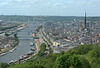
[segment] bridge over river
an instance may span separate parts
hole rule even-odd
[[[38,38],[39,37],[34,37],[32,36],[33,32],[35,29],[35,28],[39,26],[41,24],[35,24],[31,23],[28,25],[30,26],[22,30],[17,33],[19,40],[19,45],[18,45],[16,50],[11,53],[9,52],[7,52],[7,54],[1,57],[0,58],[0,62],[7,62],[8,63],[12,60],[18,60],[21,55],[26,54],[31,50],[29,49],[36,47],[34,46],[30,46],[30,43],[35,41],[33,41],[34,38]]]
[[[24,39],[22,40],[27,39],[34,40],[32,39],[36,39],[40,38],[36,36],[34,37],[31,35],[18,35],[19,39]]]

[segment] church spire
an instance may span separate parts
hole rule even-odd
[[[85,25],[84,23],[85,29],[87,28],[86,25],[86,11],[85,13]]]

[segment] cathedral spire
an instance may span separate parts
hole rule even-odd
[[[86,25],[86,11],[85,13],[85,25],[84,23],[85,29],[87,28]]]

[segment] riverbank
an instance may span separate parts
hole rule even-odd
[[[2,45],[2,47],[4,48],[0,49],[0,57],[6,55],[5,53],[9,52],[13,52],[15,49],[17,45],[18,47],[19,41],[19,40],[16,33],[15,35],[14,33],[14,37],[11,36],[11,38],[13,38],[13,40],[11,39],[8,39],[8,40],[9,41],[6,41],[5,40],[7,40],[7,39],[5,39],[10,37],[9,36],[11,35],[5,36],[5,38],[3,39],[1,39],[1,41],[0,42],[3,42],[3,41],[2,40],[5,42],[8,42],[6,43],[6,48],[5,46],[5,43],[1,43],[3,44]],[[27,25],[29,24],[23,24],[15,30],[15,32],[23,29],[29,26]],[[10,32],[12,31],[8,31]],[[9,34],[10,34],[11,33],[9,33]],[[12,45],[12,43],[13,43],[13,44]]]
[[[0,62],[7,62],[8,63],[13,60],[16,61],[14,60],[19,60],[22,55],[27,55],[30,51],[30,50],[34,48],[34,46],[30,46],[31,42],[35,43],[34,42],[33,39],[32,34],[34,30],[35,32],[35,28],[39,26],[40,24],[35,23],[37,24],[30,23],[28,27],[19,31],[17,32],[19,33],[16,33],[19,39],[19,43],[16,50],[14,52],[10,53],[9,52],[4,56],[0,57]],[[25,36],[26,37],[21,37],[21,36]],[[29,57],[33,55],[34,54],[30,55]],[[33,52],[36,53],[36,51]],[[13,36],[12,34],[11,36]],[[37,37],[36,36],[36,38],[37,38]],[[35,45],[36,44],[34,44],[34,45]],[[35,48],[36,48],[36,47],[35,46]],[[25,61],[24,60],[24,62],[25,62]]]
[[[40,50],[40,46],[39,39],[34,39],[34,43],[36,47],[36,49],[37,51],[25,59],[21,61],[26,61],[37,54],[38,54],[38,53]]]
[[[40,49],[40,43],[39,39],[34,39],[34,43],[36,47],[37,51],[41,50]]]
[[[9,52],[13,52],[15,50],[19,43],[19,39],[18,38],[14,38],[14,39],[13,43],[8,42],[5,47],[5,45],[4,44],[4,48],[0,50],[0,57],[6,55],[5,53]]]
[[[23,55],[23,58],[22,58],[18,60],[11,61],[10,63],[23,63],[35,56],[37,53],[38,55],[38,53],[40,50],[40,43],[39,39],[34,38],[34,44],[36,48],[35,51],[30,52],[30,54]]]
[[[36,54],[38,54],[39,51],[40,51],[40,46],[41,44],[40,44],[40,40],[39,39],[36,39],[34,38],[34,44],[36,46],[36,49],[35,50],[36,52],[33,53],[33,54],[26,58],[25,59],[21,60],[23,62],[23,61],[26,61],[32,58],[32,57],[34,57]],[[34,35],[34,33],[33,34]],[[37,35],[37,34],[36,35]],[[33,36],[34,37],[34,36]]]
[[[38,54],[38,53],[40,50],[40,46],[39,39],[34,39],[34,43],[36,47],[36,49],[37,51],[29,57],[28,58],[23,60],[24,61],[26,61],[30,59],[37,54]]]
[[[25,55],[23,55],[23,58],[18,59],[20,60],[14,60],[10,62],[10,64],[13,63],[19,63],[17,64],[23,63],[35,56],[37,53],[38,55],[38,53],[40,50],[40,46],[39,39],[34,39],[34,43],[36,47],[35,51],[37,52],[30,52],[29,54]]]
[[[21,26],[16,29],[16,31],[19,31],[29,26],[28,24],[22,24]]]

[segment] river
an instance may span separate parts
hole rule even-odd
[[[34,24],[30,23],[28,27],[18,32],[18,35],[17,33],[19,40],[19,44],[16,49],[16,50],[11,53],[9,52],[7,52],[7,54],[1,57],[0,58],[0,62],[4,62],[8,63],[12,60],[18,60],[21,55],[26,54],[30,51],[31,47],[32,48],[36,46],[30,46],[30,43],[33,42],[34,42],[33,39],[32,34],[35,29],[35,28],[39,26],[39,24]],[[22,36],[24,37],[21,37]]]

